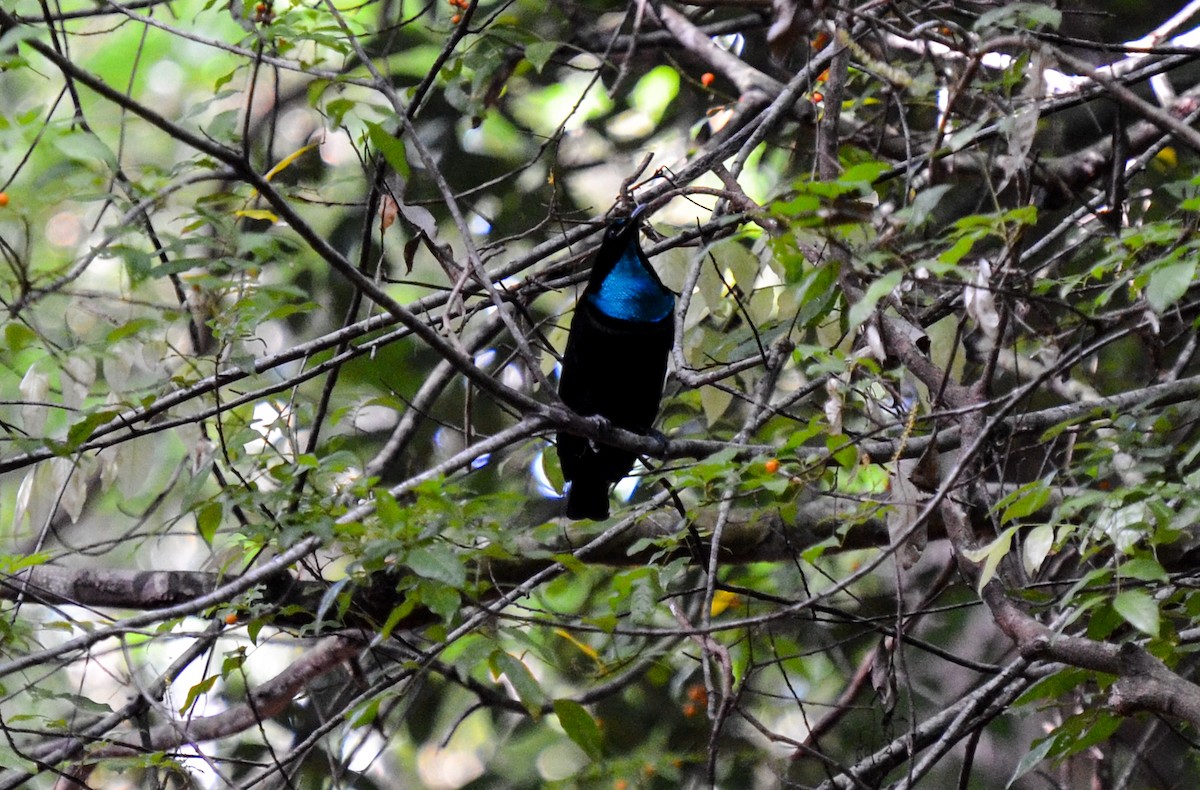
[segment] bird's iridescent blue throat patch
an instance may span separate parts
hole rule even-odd
[[[630,245],[602,283],[597,291],[589,296],[593,304],[605,315],[617,319],[644,322],[655,322],[663,319],[674,309],[674,294],[662,287],[642,264],[634,247]]]

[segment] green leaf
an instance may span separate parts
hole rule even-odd
[[[957,237],[957,238],[952,246],[938,255],[937,260],[944,264],[951,265],[955,265],[966,255],[972,250],[976,242],[981,238],[981,234],[977,233],[965,233]]]
[[[1043,700],[1053,700],[1064,696],[1083,685],[1094,682],[1095,676],[1092,672],[1074,667],[1065,667],[1037,681],[1031,686],[1012,704],[1016,708]]]
[[[585,622],[608,634],[612,633],[620,622],[616,615],[609,613],[597,617],[585,618]]]
[[[515,690],[522,704],[534,719],[540,718],[542,705],[545,700],[544,692],[526,665],[519,659],[503,651],[493,651],[489,660],[494,676],[504,675]]]
[[[68,158],[86,166],[93,167],[113,168],[116,164],[116,156],[112,149],[92,133],[82,131],[69,134],[54,140],[54,146]]]
[[[1087,627],[1086,634],[1089,639],[1102,640],[1107,639],[1115,630],[1123,625],[1124,619],[1115,611],[1111,601],[1104,601],[1097,603],[1089,596],[1079,608],[1085,611],[1091,609],[1091,614]]]
[[[1158,606],[1150,595],[1143,590],[1135,589],[1121,592],[1113,599],[1113,607],[1125,621],[1139,630],[1153,637],[1157,637],[1160,629],[1160,616]]]
[[[327,619],[326,615],[336,606],[338,610],[338,616],[345,611],[348,600],[347,594],[350,583],[350,577],[345,577],[331,584],[325,591],[318,604],[315,621],[320,624]]]
[[[122,256],[130,270],[132,276],[137,276],[141,278],[156,278],[174,275],[186,272],[192,269],[210,264],[211,262],[201,258],[192,258],[184,256],[175,257],[164,263],[158,263],[158,258],[152,258],[138,251],[125,248],[122,252]]]
[[[870,185],[882,174],[891,168],[885,162],[873,161],[864,161],[847,168],[836,180],[844,184]]]
[[[1170,578],[1162,565],[1154,559],[1148,557],[1138,557],[1121,564],[1118,568],[1118,576],[1144,581],[1167,582]]]
[[[16,770],[33,775],[36,775],[40,769],[37,764],[25,758],[18,754],[10,747],[6,744],[0,744],[0,768]]]
[[[389,492],[381,490],[376,496],[376,512],[382,523],[388,526],[395,526],[405,523],[404,512],[395,499]]]
[[[462,563],[449,547],[443,544],[433,544],[412,549],[408,554],[405,563],[418,576],[454,586],[465,584],[466,572]]]
[[[224,510],[220,502],[212,501],[206,503],[197,510],[195,518],[198,531],[205,542],[211,546],[217,530],[222,523]]]
[[[1123,719],[1102,708],[1090,708],[1072,719],[1079,719],[1078,736],[1073,732],[1069,733],[1070,739],[1065,745],[1069,747],[1066,751],[1067,756],[1081,753],[1087,749],[1108,739],[1119,727]]]
[[[213,93],[218,93],[221,89],[223,87],[230,82],[237,73],[237,69],[233,69],[217,78],[214,82],[213,89]]]
[[[21,570],[43,564],[51,559],[52,553],[43,551],[29,554],[0,554],[0,572],[7,574],[14,574]]]
[[[849,331],[857,329],[875,310],[878,303],[893,292],[901,284],[903,277],[903,272],[898,269],[887,273],[872,282],[861,300],[851,306],[848,315]]]
[[[324,108],[326,114],[330,121],[332,126],[336,128],[342,125],[344,121],[345,115],[356,108],[358,103],[352,100],[344,98],[338,98],[327,102]]]
[[[980,15],[973,26],[974,30],[983,31],[989,28],[1005,28],[1030,29],[1041,27],[1056,29],[1061,25],[1062,17],[1061,11],[1039,3],[1023,2],[1002,4],[996,9]]]
[[[524,56],[534,67],[536,71],[540,74],[550,59],[560,46],[559,42],[549,41],[541,41],[528,44],[525,48]]]
[[[840,544],[837,538],[830,537],[804,550],[801,554],[801,559],[805,562],[812,564],[823,555],[826,551],[837,548]]]
[[[89,697],[75,693],[53,691],[37,685],[28,687],[27,691],[34,700],[39,701],[45,700],[65,702],[75,709],[77,713],[106,714],[113,712],[111,706],[93,700]]]
[[[1042,740],[1022,757],[1012,776],[1005,788],[1011,788],[1015,783],[1039,764],[1047,755],[1054,743],[1054,738],[1047,737]]]
[[[117,410],[101,410],[87,415],[81,420],[72,425],[68,431],[66,445],[68,449],[73,449],[87,441],[98,427],[107,423],[121,412]]]
[[[406,148],[402,140],[389,133],[378,124],[367,122],[369,141],[382,155],[395,172],[404,179],[408,179],[411,172],[406,153]]]
[[[138,318],[124,323],[111,331],[107,334],[105,340],[106,344],[112,345],[123,339],[136,335],[144,330],[150,330],[160,325],[160,322],[149,318]]]
[[[389,638],[395,627],[411,614],[416,607],[417,600],[413,595],[407,595],[401,603],[393,608],[384,624],[380,629],[380,636],[385,639]]]
[[[20,351],[38,342],[38,336],[33,331],[23,324],[14,321],[10,321],[6,323],[4,330],[6,346],[13,351]]]
[[[1012,538],[1017,527],[1010,527],[988,545],[979,549],[963,551],[963,556],[975,563],[984,562],[978,585],[978,590],[981,591],[992,578],[999,563],[1010,551]]]
[[[841,434],[827,437],[826,446],[831,455],[832,459],[842,467],[848,469],[855,469],[858,464],[858,451],[856,446],[847,436]]]
[[[226,677],[235,672],[240,672],[245,662],[246,657],[246,653],[244,649],[240,648],[226,653],[223,659],[221,671],[221,676]]]
[[[1016,520],[1024,518],[1042,509],[1049,500],[1050,492],[1044,480],[1037,480],[1021,487],[1004,499],[1000,504],[1005,506],[1000,518],[1001,524],[1008,524]]]
[[[380,697],[374,697],[360,708],[358,711],[350,711],[347,715],[351,722],[351,726],[356,728],[371,725],[376,721],[382,701]]]
[[[444,621],[449,622],[459,610],[461,599],[459,592],[455,587],[426,580],[422,580],[417,586],[421,602]]]
[[[186,699],[179,712],[182,715],[186,714],[192,707],[200,696],[210,691],[213,687],[219,676],[213,675],[190,688],[187,694]]]
[[[1172,306],[1185,295],[1196,274],[1197,263],[1195,259],[1189,259],[1155,268],[1151,273],[1145,289],[1145,296],[1148,303],[1155,312],[1161,314]]]
[[[1036,224],[1038,215],[1036,206],[1029,205],[1010,209],[1002,214],[1001,219],[1004,223],[1015,223],[1023,225],[1032,225]]]
[[[630,92],[629,99],[631,105],[646,115],[656,123],[661,119],[679,91],[680,79],[678,72],[670,66],[662,65],[652,69],[641,77]]]
[[[1025,15],[1031,24],[1037,26],[1043,26],[1048,28],[1057,30],[1061,25],[1062,19],[1062,11],[1042,4],[1028,4],[1029,6],[1025,11]]]
[[[553,708],[566,734],[593,760],[599,760],[602,755],[602,743],[601,732],[595,720],[581,704],[568,699],[558,699],[553,702]]]
[[[922,226],[932,217],[938,209],[947,192],[951,191],[952,185],[948,184],[938,184],[925,189],[917,193],[905,211],[905,215],[908,225],[914,228]]]

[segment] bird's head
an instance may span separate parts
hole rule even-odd
[[[637,232],[641,225],[641,219],[647,208],[646,204],[636,204],[627,217],[619,217],[611,220],[606,229],[604,243],[628,242],[632,237],[636,237]]]
[[[603,313],[610,317],[629,321],[658,322],[670,313],[674,305],[674,295],[663,285],[640,246],[639,232],[646,206],[638,205],[625,217],[610,219],[604,238],[594,258],[585,296]]]

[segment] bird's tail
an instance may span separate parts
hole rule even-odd
[[[608,482],[601,479],[580,478],[573,481],[567,491],[566,512],[568,518],[576,520],[583,519],[602,520],[608,518],[609,514]]]

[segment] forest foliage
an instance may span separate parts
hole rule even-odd
[[[1196,550],[1200,481],[1197,257],[1200,17],[1174,4],[823,2],[724,0],[541,3],[530,0],[16,0],[0,6],[0,531],[0,728],[0,787],[743,787],[1184,787],[1197,769]],[[644,249],[677,299],[676,338],[656,437],[600,425],[565,408],[554,391],[567,328],[603,226],[644,205]],[[563,430],[637,451],[643,461],[616,489],[609,521],[566,521],[554,435]]]

